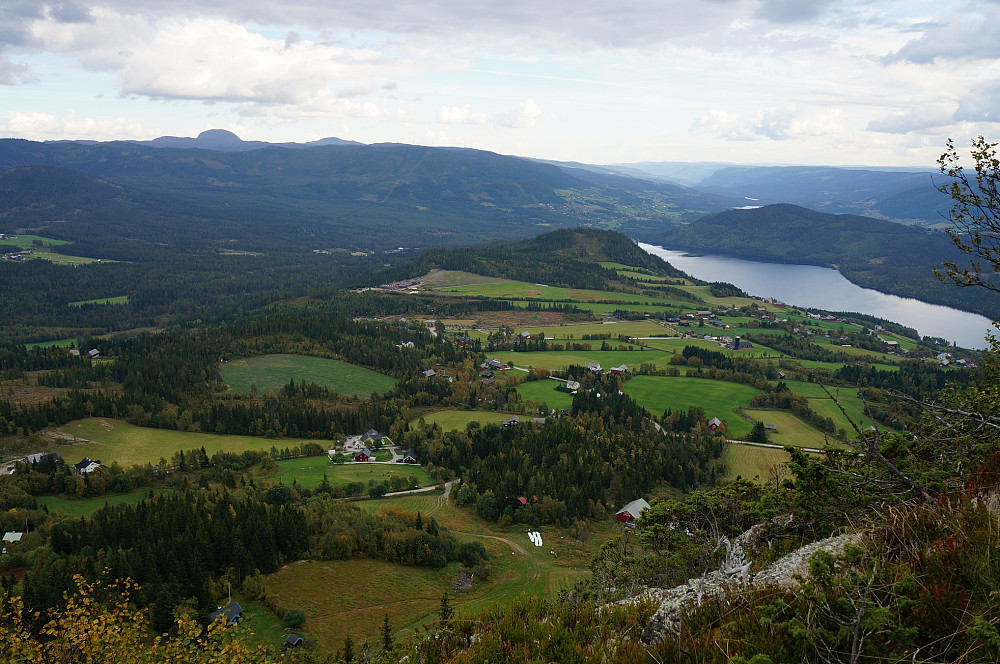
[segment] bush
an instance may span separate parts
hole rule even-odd
[[[306,620],[306,616],[303,610],[293,608],[285,611],[282,617],[284,626],[289,629],[301,629],[305,626]]]

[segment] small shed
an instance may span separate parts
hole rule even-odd
[[[4,544],[17,544],[22,540],[24,533],[22,532],[11,531],[5,533],[2,540]]]
[[[284,645],[287,647],[296,647],[302,644],[304,638],[294,633],[290,633],[286,638]]]
[[[640,498],[629,503],[615,514],[616,520],[628,526],[634,526],[634,521],[646,510],[651,507],[644,499]]]
[[[431,369],[430,369],[423,372],[423,376],[427,378],[432,378],[436,376],[436,374],[435,370]]]
[[[225,607],[221,607],[210,615],[211,622],[214,622],[221,617],[228,623],[238,623],[242,617],[244,611],[238,602],[232,602]]]
[[[92,350],[87,351],[86,356],[90,359],[95,359],[99,358],[100,354],[99,350],[95,349],[90,349]]]
[[[722,422],[717,417],[713,417],[708,423],[708,428],[713,432],[717,430],[721,426]]]

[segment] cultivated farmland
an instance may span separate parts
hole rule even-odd
[[[363,397],[376,393],[382,394],[392,389],[396,381],[390,377],[359,366],[332,359],[297,355],[273,354],[235,360],[225,364],[222,370],[222,378],[236,393],[249,394],[254,384],[260,394],[279,390],[293,380],[297,383],[315,383],[342,394]]]

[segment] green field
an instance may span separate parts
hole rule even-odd
[[[562,370],[572,364],[586,367],[589,362],[597,362],[606,370],[613,366],[625,364],[631,369],[637,368],[640,363],[652,362],[661,367],[667,366],[673,353],[659,350],[610,351],[593,350],[589,351],[539,351],[527,352],[499,351],[489,355],[507,363],[522,368],[544,368],[554,370]],[[584,342],[600,349],[600,341]]]
[[[475,421],[481,424],[498,423],[510,417],[511,414],[492,411],[475,411],[441,410],[427,413],[410,421],[410,426],[416,426],[422,418],[427,425],[437,424],[443,431],[464,430],[469,422]]]
[[[282,607],[301,608],[307,615],[305,633],[330,650],[342,647],[344,637],[351,635],[356,641],[375,640],[385,612],[396,635],[434,619],[444,590],[452,591],[452,585],[458,574],[458,566],[453,564],[441,570],[364,560],[343,561],[302,561],[288,565],[267,579],[268,594]],[[615,528],[614,522],[594,524],[589,541],[583,544],[572,541],[560,530],[542,526],[543,547],[532,546],[521,524],[503,530],[479,520],[471,510],[463,510],[443,501],[439,492],[429,494],[355,503],[359,508],[374,511],[395,507],[432,516],[460,540],[482,542],[490,555],[492,572],[489,580],[461,593],[452,595],[452,604],[459,616],[468,615],[523,593],[555,599],[560,591],[589,576],[588,562]],[[359,625],[370,627],[361,638],[358,629]]]
[[[407,478],[412,475],[416,477],[419,487],[431,486],[436,483],[419,465],[403,464],[372,463],[358,464],[334,464],[325,456],[309,457],[277,461],[278,471],[267,479],[291,486],[293,480],[304,487],[313,488],[319,485],[326,473],[330,485],[345,485],[350,482],[362,482],[367,486],[370,480],[381,483],[393,476],[400,476]]]
[[[293,380],[298,383],[315,383],[342,394],[362,397],[377,393],[382,394],[392,389],[396,381],[390,377],[359,366],[332,359],[297,355],[273,354],[234,360],[225,364],[221,373],[223,381],[230,385],[233,391],[242,394],[249,394],[254,384],[260,394],[279,390]]]
[[[767,433],[769,442],[776,444],[797,447],[807,447],[821,449],[828,445],[843,446],[835,438],[826,435],[791,413],[783,411],[759,410],[744,409],[744,414],[752,419],[762,421],[765,425],[772,424],[777,426],[777,432],[769,431]]]
[[[747,405],[752,397],[760,391],[746,385],[722,381],[697,378],[658,376],[636,376],[625,383],[623,390],[653,414],[659,416],[669,408],[675,411],[688,409],[695,405],[704,408],[707,418],[717,417],[726,422],[729,437],[740,439],[749,433],[752,425],[735,413],[734,408]]]
[[[516,388],[524,401],[534,401],[540,404],[545,403],[549,408],[562,409],[569,409],[572,405],[573,395],[563,389],[565,382],[548,379],[543,379],[519,384]]]
[[[59,246],[69,244],[68,241],[49,238],[42,236],[35,235],[19,234],[21,235],[10,236],[0,239],[0,245],[16,246],[24,250],[30,249],[36,246],[36,241],[43,246]]]
[[[97,259],[89,257],[62,254],[51,251],[37,251],[26,259],[34,259],[47,260],[56,264],[77,265],[87,264],[100,262],[105,263],[116,262],[104,259]]]
[[[54,347],[67,348],[76,345],[78,338],[75,337],[71,338],[67,338],[63,339],[39,342],[33,342],[24,345],[30,350],[31,349],[42,347]]]
[[[98,460],[107,465],[114,461],[125,467],[138,464],[150,463],[155,464],[162,458],[169,460],[175,452],[204,448],[209,456],[220,451],[239,453],[248,450],[265,450],[275,446],[282,448],[295,446],[304,442],[317,442],[316,440],[284,438],[271,440],[261,437],[220,435],[139,427],[122,421],[103,418],[91,418],[72,422],[60,427],[60,431],[70,437],[79,440],[71,444],[59,444],[47,448],[46,452],[55,452],[68,461],[74,463],[86,456]]]
[[[110,494],[98,497],[85,499],[72,499],[59,496],[41,496],[36,498],[38,503],[47,507],[50,512],[57,512],[73,516],[87,516],[106,505],[131,505],[141,502],[148,497],[150,493],[156,494],[169,493],[170,489],[156,489],[151,491],[139,491],[127,494]]]
[[[519,334],[526,331],[533,335],[543,333],[546,339],[573,339],[577,341],[583,341],[583,335],[597,335],[608,334],[612,336],[611,341],[618,343],[617,336],[622,335],[630,337],[641,337],[673,334],[672,330],[652,321],[624,321],[620,322],[572,324],[553,326],[538,326],[518,327],[514,328],[514,332]]]
[[[129,297],[125,295],[76,301],[68,303],[71,306],[77,307],[89,304],[118,305],[127,304],[129,303]]]
[[[820,384],[794,380],[785,381],[789,389],[808,398],[811,409],[822,416],[832,418],[838,430],[843,428],[849,437],[853,437],[856,433],[850,423],[833,399],[825,392]],[[855,387],[844,388],[828,387],[830,392],[844,409],[848,415],[862,430],[871,425],[877,425],[879,429],[895,430],[885,425],[874,421],[870,417],[864,414],[864,405]]]
[[[765,483],[769,478],[769,473],[772,468],[785,462],[790,458],[787,452],[776,449],[733,444],[728,444],[722,456],[728,470],[727,480],[732,480],[738,477],[749,480],[756,479]]]

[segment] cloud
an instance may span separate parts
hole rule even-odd
[[[89,8],[72,2],[64,2],[48,7],[48,16],[57,22],[68,23],[92,23],[95,19]]]
[[[994,83],[975,89],[961,101],[954,115],[954,120],[960,122],[989,122],[993,123],[1000,122],[1000,84]]]
[[[55,138],[78,139],[116,139],[129,138],[140,139],[149,137],[141,124],[127,121],[121,117],[110,119],[78,118],[72,112],[62,118],[46,113],[23,112],[15,111],[6,115],[0,122],[0,130],[6,134],[39,140]]]
[[[869,122],[866,129],[874,132],[896,134],[903,134],[933,130],[939,130],[946,126],[953,124],[955,120],[954,105],[934,104],[919,107],[913,110],[893,113],[876,119]]]
[[[806,21],[820,17],[835,0],[764,0],[754,13],[755,18],[777,23],[797,23]]]
[[[907,61],[919,64],[928,64],[940,60],[992,60],[1000,57],[1000,7],[993,3],[966,3],[958,12],[913,27],[922,34],[886,57],[888,62]]]
[[[737,115],[719,110],[712,110],[695,121],[692,126],[693,130],[714,135],[725,140],[736,141],[755,141],[767,138],[777,141],[838,133],[841,129],[838,122],[838,112],[834,110],[803,112],[792,109],[775,108],[744,115]]]
[[[438,108],[436,116],[438,124],[484,124],[488,123],[490,119],[489,114],[481,112],[472,112],[469,104],[459,107],[454,107],[442,106]]]
[[[520,102],[514,111],[499,116],[495,121],[498,126],[510,128],[526,128],[533,127],[542,116],[542,112],[539,106],[531,99]]]

